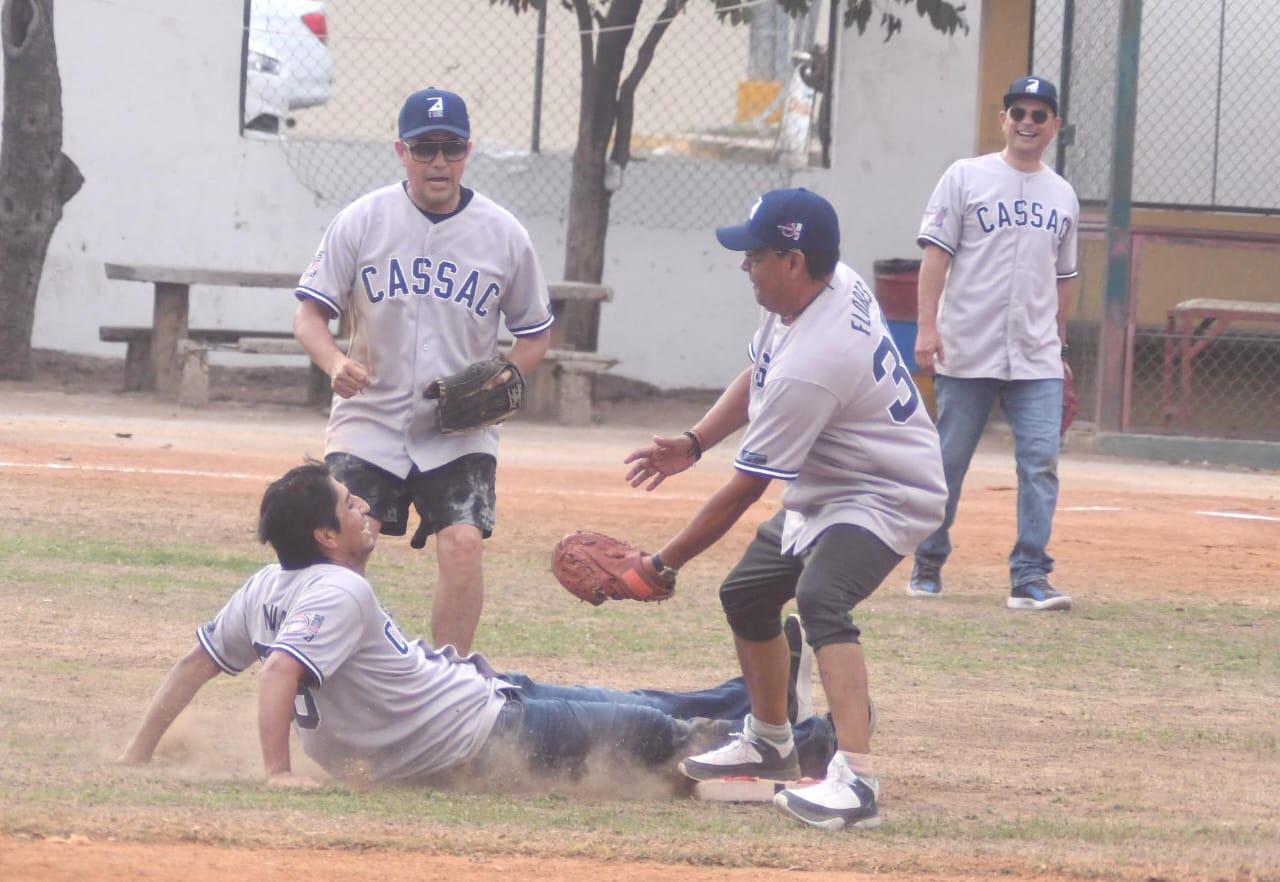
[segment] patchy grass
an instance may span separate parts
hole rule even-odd
[[[268,555],[246,536],[217,548],[159,540],[140,526],[120,532],[93,523],[72,538],[38,527],[0,539],[0,667],[0,833],[58,835],[73,831],[130,838],[340,848],[432,848],[443,854],[525,854],[672,861],[709,866],[758,866],[944,873],[956,855],[1027,867],[1054,867],[1084,878],[1153,866],[1159,878],[1212,877],[1243,867],[1259,879],[1280,873],[1275,782],[1280,776],[1280,609],[1215,602],[1149,602],[1123,596],[1084,598],[1070,615],[1009,613],[998,594],[951,593],[927,604],[910,600],[893,581],[856,611],[883,720],[879,737],[886,822],[879,830],[837,839],[784,823],[766,806],[715,805],[655,797],[603,755],[586,782],[550,782],[544,792],[456,792],[419,788],[286,792],[261,787],[254,721],[255,674],[214,680],[166,741],[160,763],[142,771],[110,764],[169,665],[193,644],[193,632]],[[683,574],[678,599],[662,605],[576,603],[553,582],[536,542],[509,541],[486,556],[488,599],[477,643],[499,667],[520,667],[549,679],[626,686],[704,686],[734,671],[731,642],[716,600],[716,580],[734,551]],[[371,565],[370,580],[408,633],[421,634],[430,613],[434,558],[388,542]]]

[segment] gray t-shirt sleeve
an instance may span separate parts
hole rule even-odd
[[[317,685],[323,685],[326,679],[344,663],[360,645],[369,623],[375,621],[376,601],[369,586],[362,581],[355,585],[327,582],[315,585],[304,593],[278,631],[270,649],[287,653],[303,665]]]
[[[917,242],[922,248],[931,244],[942,248],[954,256],[959,247],[965,206],[963,197],[960,166],[954,163],[944,174],[936,186],[930,198],[920,225]]]
[[[821,385],[787,377],[769,378],[760,395],[760,404],[746,431],[734,466],[741,471],[787,481],[794,480],[798,475],[816,439],[829,420],[839,402],[835,395]]]
[[[358,232],[355,228],[357,214],[345,209],[333,219],[322,238],[314,258],[300,278],[294,295],[300,300],[309,299],[321,304],[336,318],[346,310],[355,279],[358,247]]]
[[[215,617],[196,630],[198,642],[224,672],[234,676],[252,665],[258,658],[249,626],[250,604],[246,597],[251,580],[235,592]]]
[[[512,269],[507,292],[500,305],[507,329],[514,336],[526,336],[539,333],[550,327],[553,321],[550,309],[548,288],[531,241],[526,231],[521,228],[512,238]]]

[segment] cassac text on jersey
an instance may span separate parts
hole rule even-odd
[[[433,260],[428,257],[417,257],[412,260],[407,274],[397,258],[391,258],[383,270],[374,265],[364,265],[358,273],[369,302],[375,304],[383,301],[411,296],[433,296],[441,300],[461,304],[482,318],[488,315],[489,301],[501,298],[501,287],[495,282],[489,282],[479,294],[480,272],[473,269],[464,274],[457,264],[449,260]]]

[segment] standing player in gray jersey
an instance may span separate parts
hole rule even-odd
[[[688,469],[704,450],[747,425],[731,479],[658,554],[639,560],[648,577],[675,580],[673,571],[718,541],[775,479],[786,482],[782,510],[762,525],[742,559],[721,586],[720,595],[751,697],[751,712],[738,739],[724,748],[683,760],[682,771],[697,781],[744,774],[784,782],[798,777],[796,750],[786,711],[788,655],[779,614],[793,596],[808,640],[814,649],[840,745],[821,783],[781,790],[774,802],[785,815],[825,830],[878,823],[878,782],[871,765],[867,671],[850,610],[877,589],[885,577],[940,522],[946,494],[936,434],[910,376],[882,321],[877,302],[861,278],[839,259],[838,217],[827,200],[802,188],[767,192],[756,204],[746,224],[716,230],[722,246],[746,253],[743,263],[763,312],[749,350],[751,362],[693,429],[674,439],[662,437],[629,455],[631,485],[655,489],[666,477]]]
[[[549,348],[551,321],[547,288],[528,233],[508,211],[460,183],[471,150],[469,116],[463,100],[453,93],[432,88],[410,94],[402,107],[395,150],[406,173],[405,181],[371,192],[345,208],[332,222],[296,290],[295,335],[314,362],[331,377],[335,395],[327,434],[326,461],[337,478],[368,501],[377,530],[390,535],[405,535],[411,501],[422,519],[414,546],[434,532],[439,573],[431,619],[432,642],[469,652],[483,603],[481,544],[494,528],[497,429],[491,428],[441,435],[435,423],[436,402],[422,397],[430,382],[496,355],[500,321],[515,339],[509,358],[527,376]],[[348,315],[352,334],[348,353],[342,354],[329,329],[330,319]]]
[[[578,771],[596,749],[612,764],[662,765],[702,743],[723,741],[745,711],[749,697],[741,679],[693,693],[627,692],[591,687],[546,685],[519,674],[497,674],[479,654],[461,658],[451,645],[435,651],[420,641],[407,641],[362,574],[377,539],[367,516],[368,506],[330,476],[325,465],[313,464],[295,468],[266,489],[260,509],[259,536],[274,547],[280,564],[264,567],[240,588],[213,619],[197,630],[197,646],[175,665],[153,699],[121,761],[131,764],[149,763],[163,734],[204,684],[221,673],[236,675],[260,659],[259,729],[266,775],[274,786],[308,785],[316,782],[293,774],[289,748],[290,723],[297,727],[304,752],[335,777],[365,782],[416,779],[491,758],[499,750],[526,762],[535,770]],[[810,717],[799,725],[808,768],[822,768],[835,748],[830,728],[824,719]]]
[[[1073,600],[1048,583],[1054,560],[1046,553],[1058,494],[1057,468],[1062,420],[1066,317],[1077,267],[1078,200],[1071,186],[1041,161],[1044,152],[1061,126],[1054,84],[1041,78],[1027,77],[1011,83],[1000,118],[1006,145],[1003,151],[957,162],[946,171],[931,197],[917,240],[925,252],[918,282],[919,324],[915,355],[920,368],[937,372],[938,425],[949,498],[942,526],[918,546],[908,590],[914,597],[934,597],[942,591],[941,569],[952,549],[949,536],[964,478],[994,402],[999,398],[1014,437],[1018,483],[1016,543],[1010,556],[1011,592],[1006,602],[1009,609],[1068,610]]]

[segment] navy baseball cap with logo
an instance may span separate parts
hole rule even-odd
[[[1041,77],[1029,76],[1013,81],[1003,99],[1003,105],[1005,109],[1009,108],[1015,99],[1028,98],[1044,101],[1049,105],[1056,115],[1058,111],[1057,87],[1050,81]]]
[[[717,239],[726,248],[733,251],[744,251],[761,248],[792,249],[819,251],[838,250],[840,238],[838,218],[834,209],[826,199],[804,188],[792,188],[766,192],[753,206],[747,222],[741,225],[722,227],[716,230]]]
[[[400,138],[410,138],[436,131],[448,132],[464,140],[470,140],[470,121],[465,103],[461,97],[451,92],[430,87],[411,94],[406,100],[400,112],[398,125]]]

